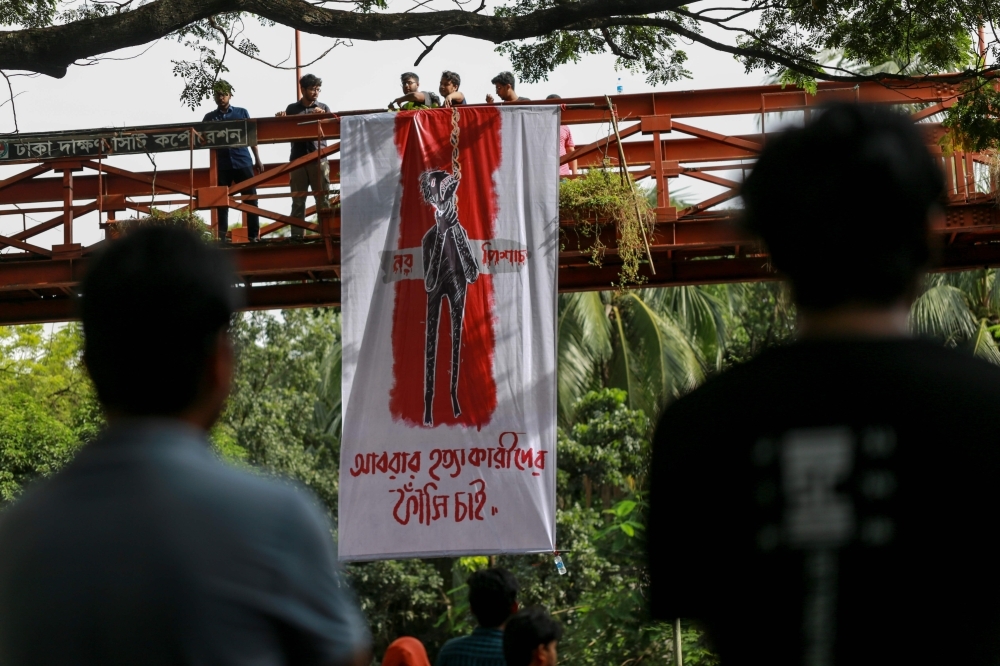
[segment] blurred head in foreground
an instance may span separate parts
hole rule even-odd
[[[520,611],[509,620],[505,628],[503,640],[504,654],[507,666],[554,666],[557,662],[557,644],[562,635],[562,626],[543,608],[535,606]]]
[[[85,341],[84,360],[109,419],[128,417],[179,417],[207,430],[216,419],[228,394],[233,367],[233,354],[228,335],[229,322],[238,305],[233,272],[224,254],[208,246],[190,231],[166,227],[140,228],[109,244],[95,259],[82,283],[82,316]]]
[[[519,586],[514,574],[503,568],[496,567],[475,571],[467,580],[470,609],[480,626],[487,628],[497,628],[504,624],[518,609],[517,595]]]
[[[944,189],[944,180],[917,128],[906,116],[886,108],[851,104],[830,105],[803,128],[790,129],[768,143],[742,189],[748,227],[766,242],[775,266],[790,279],[796,302],[802,312],[821,311],[844,307],[885,308],[908,304],[915,297],[920,275],[930,262],[929,225]]]

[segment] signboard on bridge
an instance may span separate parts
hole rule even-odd
[[[24,134],[0,136],[0,162],[41,161],[50,159],[83,158],[125,154],[134,154],[191,150],[192,143],[195,149],[214,148],[235,148],[256,145],[256,124],[245,120],[219,122],[204,122],[143,128],[100,129],[50,133]]]
[[[339,557],[349,560],[448,555],[554,551],[555,547],[556,414],[556,275],[558,248],[559,108],[553,106],[441,109],[347,117],[342,120],[343,433],[340,470]]]

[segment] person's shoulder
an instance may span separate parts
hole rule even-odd
[[[326,104],[321,102],[316,102],[316,105],[323,109],[323,110],[327,112],[331,112],[331,108]]]
[[[251,117],[247,109],[242,107],[235,107],[234,105],[233,109],[235,117],[239,119],[248,119]]]
[[[288,104],[285,111],[287,115],[293,115],[301,113],[303,111],[303,107],[299,101],[295,101],[295,102]]]
[[[204,115],[202,122],[208,122],[216,119],[218,114],[217,110],[212,110]]]

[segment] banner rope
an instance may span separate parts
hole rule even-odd
[[[452,173],[457,179],[461,180],[461,168],[459,160],[459,140],[460,136],[459,121],[459,112],[457,108],[452,107],[452,129],[450,139],[450,143],[452,147]]]

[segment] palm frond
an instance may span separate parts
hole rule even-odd
[[[916,334],[952,342],[970,339],[976,332],[977,322],[970,308],[968,299],[964,291],[958,287],[947,283],[951,279],[945,278],[926,290],[912,305],[910,315],[910,327]]]

